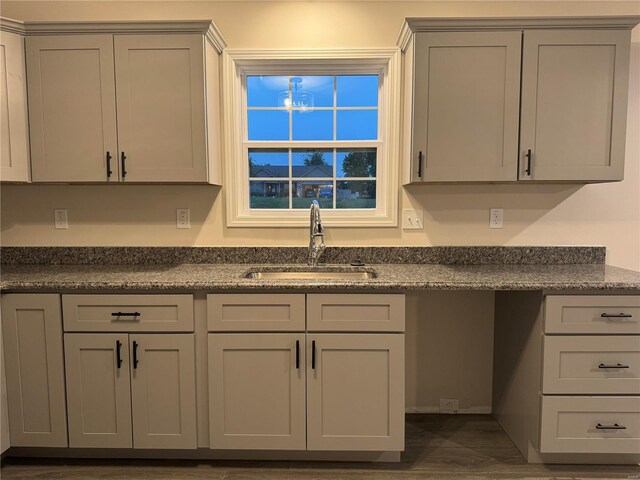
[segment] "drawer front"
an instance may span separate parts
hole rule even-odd
[[[64,330],[70,332],[164,332],[169,331],[190,332],[194,330],[193,295],[62,295]]]
[[[636,454],[640,453],[640,397],[582,397],[560,396],[543,396],[542,401],[540,453],[605,453]]]
[[[640,395],[640,336],[545,336],[544,344],[543,394],[631,394]]]
[[[590,295],[580,296],[549,295],[545,297],[545,333],[598,334],[640,334],[640,296],[636,295],[594,296]]]
[[[405,295],[396,294],[309,294],[307,298],[307,318],[309,331],[332,331],[403,332],[405,328]]]
[[[208,331],[305,331],[305,294],[209,294],[207,298]]]

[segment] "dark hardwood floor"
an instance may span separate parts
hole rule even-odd
[[[4,480],[100,479],[105,480],[220,480],[394,480],[433,479],[454,480],[516,479],[523,480],[546,479],[550,480],[589,479],[640,479],[640,466],[528,465],[507,436],[489,415],[435,415],[413,414],[407,415],[406,436],[406,448],[400,463],[224,461],[67,460],[7,458],[3,463],[0,476]]]

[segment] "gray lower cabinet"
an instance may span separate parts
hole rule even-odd
[[[12,446],[41,447],[67,447],[67,426],[64,381],[64,366],[60,296],[56,294],[7,294],[2,296],[2,324],[4,348],[10,437]]]
[[[210,449],[343,451],[403,451],[404,445],[404,295],[336,294],[295,295],[226,294],[208,296],[209,337],[208,350]],[[292,332],[269,332],[269,329],[288,329]]]
[[[393,451],[402,451],[404,447],[404,334],[320,334],[307,335],[307,446],[308,450]]]
[[[305,363],[305,333],[225,333],[209,335],[209,391],[210,447],[214,449],[237,449],[306,450]]]
[[[65,334],[67,390],[69,409],[69,431],[71,447],[190,449],[196,448],[194,334],[80,334]]]

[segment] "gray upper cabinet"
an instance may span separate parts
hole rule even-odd
[[[407,19],[398,42],[404,54],[403,144],[404,183],[552,181],[577,182],[617,181],[623,179],[631,29],[640,21],[640,17],[617,17],[470,19]]]
[[[212,23],[204,21],[111,24],[26,24],[27,36],[26,47],[33,182],[102,182],[221,183],[220,148],[219,56],[225,44]]]
[[[1,129],[0,148],[0,182],[29,182],[30,178],[28,124],[25,70],[24,45],[24,25],[16,21],[0,18],[0,125]]]
[[[522,86],[521,139],[521,164],[519,180],[614,181],[623,179],[629,73],[630,30],[525,30],[524,35]]]
[[[26,38],[26,46],[33,182],[81,182],[118,181],[118,173],[115,158],[111,164],[112,173],[108,174],[108,156],[117,157],[117,139],[113,47],[113,35],[63,35],[59,36],[31,36]]]
[[[518,142],[518,125],[520,86],[521,31],[502,32],[452,32],[420,33],[415,36],[415,77],[413,157],[417,159],[416,171],[412,172],[418,181],[438,182],[457,181],[507,181],[516,179]]]

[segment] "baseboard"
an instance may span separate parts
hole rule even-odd
[[[407,407],[404,412],[409,414],[413,413],[428,414],[491,414],[492,410],[491,406],[481,406],[462,409],[454,412],[448,412],[440,411],[439,407],[427,406],[429,407]]]
[[[361,462],[399,462],[401,458],[401,452],[397,451],[373,452],[329,451],[291,451],[269,450],[213,450],[206,448],[201,448],[193,450],[153,450],[131,449],[64,448],[21,447],[11,447],[6,453],[7,457],[71,458],[84,459],[138,459],[153,460],[157,459],[178,460],[266,460],[289,461],[328,461]]]

